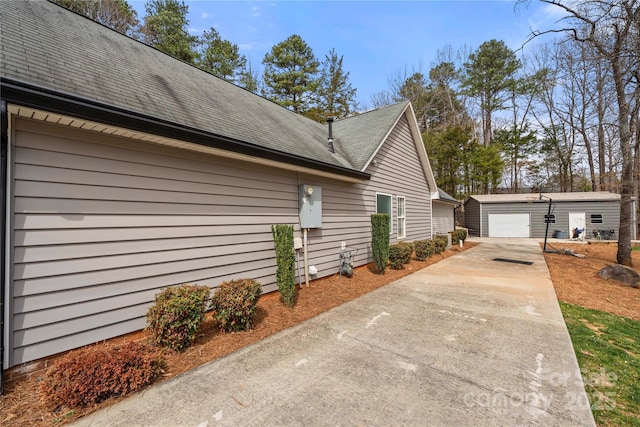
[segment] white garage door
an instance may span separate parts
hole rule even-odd
[[[520,213],[516,214],[488,214],[489,237],[530,237],[530,215],[527,213]]]

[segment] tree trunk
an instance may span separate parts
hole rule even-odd
[[[622,159],[622,167],[621,182],[622,186],[620,212],[620,220],[618,240],[617,262],[623,265],[632,266],[630,233],[631,235],[631,211],[630,207],[631,197],[633,193],[633,168],[631,148],[630,144],[631,134],[630,124],[629,120],[630,110],[626,97],[623,73],[619,57],[612,60],[612,68],[619,110],[618,120],[620,139],[620,144]]]
[[[491,114],[488,110],[484,112],[483,129],[483,143],[484,147],[488,147],[490,143],[491,137]]]
[[[598,186],[598,182],[596,178],[595,167],[593,155],[591,146],[589,142],[588,137],[583,127],[582,131],[583,139],[585,143],[585,146],[589,168],[591,187],[591,191],[597,191]]]
[[[599,177],[597,189],[599,191],[608,190],[606,175],[605,139],[604,124],[605,116],[604,93],[604,80],[600,66],[596,66],[597,86],[597,130],[598,162]]]
[[[635,226],[636,233],[633,237],[637,239],[638,221],[638,215],[639,209],[638,202],[640,198],[640,121],[639,123],[640,118],[634,113],[634,120],[632,128],[632,135],[635,135],[634,154],[634,162],[633,185],[634,190],[633,197],[635,201],[635,209],[632,213],[632,219]]]

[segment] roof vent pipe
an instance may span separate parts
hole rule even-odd
[[[330,116],[326,120],[328,124],[328,148],[329,152],[334,153],[335,153],[333,142],[332,128],[332,124],[336,117]]]

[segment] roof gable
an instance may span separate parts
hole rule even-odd
[[[360,114],[334,123],[335,134],[342,150],[355,167],[362,171],[366,170],[380,149],[384,145],[402,117],[406,117],[414,144],[427,182],[433,198],[438,198],[438,190],[425,147],[418,126],[417,121],[410,102],[406,101],[397,104]]]
[[[334,134],[336,143],[343,151],[354,167],[360,170],[364,170],[375,155],[388,136],[406,108],[408,102],[404,102],[370,111],[337,121],[333,125]]]

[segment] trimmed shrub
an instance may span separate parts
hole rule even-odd
[[[402,251],[402,263],[405,264],[409,264],[411,260],[411,256],[414,250],[414,246],[413,243],[407,242],[398,242],[397,245],[401,247]]]
[[[380,274],[384,274],[389,256],[390,220],[390,216],[387,214],[371,214],[371,224],[373,260],[375,267]]]
[[[388,251],[389,255],[388,257],[391,268],[397,270],[403,269],[403,262],[405,255],[406,249],[400,245],[396,244],[390,246]]]
[[[465,229],[458,229],[451,232],[452,240],[452,244],[455,245],[459,244],[460,241],[462,241],[466,240],[467,236],[467,230]]]
[[[49,407],[57,408],[63,405],[71,408],[84,407],[96,404],[115,396],[124,396],[132,392],[139,390],[153,382],[161,372],[164,364],[159,354],[150,346],[135,342],[131,342],[121,346],[108,348],[98,347],[91,347],[69,353],[55,361],[53,365],[49,368],[40,384],[40,390],[46,400]]]
[[[295,303],[296,292],[295,281],[295,258],[293,242],[293,226],[284,224],[271,225],[272,234],[274,241],[276,256],[276,282],[283,304],[288,307],[292,307]]]
[[[415,253],[416,255],[416,259],[420,261],[425,261],[429,257],[435,252],[435,243],[431,240],[419,240],[414,242]]]
[[[437,236],[433,239],[434,243],[434,253],[438,254],[444,252],[446,249],[448,242],[448,237],[446,236]]]
[[[256,281],[249,279],[239,279],[221,283],[214,293],[211,302],[211,308],[215,311],[214,316],[219,323],[221,330],[228,332],[247,330],[251,329],[253,316],[255,315],[257,303],[262,291],[261,285]]]
[[[208,286],[190,285],[185,284],[177,287],[167,288],[155,296],[155,304],[147,311],[147,325],[146,329],[150,331],[152,341],[160,346],[180,351],[188,347],[194,341],[198,329],[203,321],[210,290]]]

